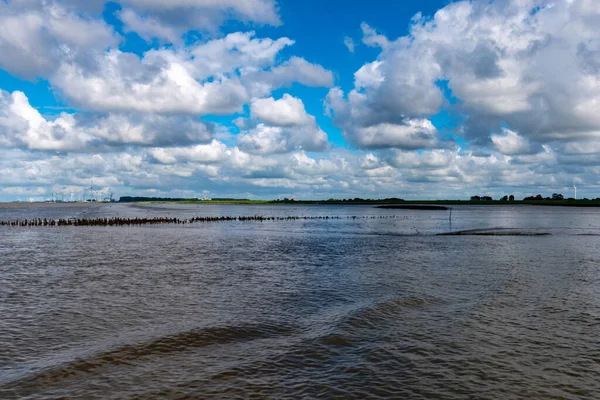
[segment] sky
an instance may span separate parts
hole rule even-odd
[[[0,0],[0,201],[58,198],[79,199],[90,185],[98,192],[122,196],[275,198],[295,196],[299,199],[353,198],[466,199],[474,195],[525,197],[530,195],[560,193],[571,198],[576,184],[578,197],[600,198],[600,3],[596,0],[444,0],[394,1],[304,0]]]

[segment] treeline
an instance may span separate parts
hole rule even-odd
[[[474,202],[475,201],[494,201],[494,199],[490,196],[471,196],[470,201]],[[514,195],[506,195],[499,199],[499,201],[506,202],[514,202],[515,200]]]
[[[494,199],[490,196],[471,196],[470,201],[494,201]],[[499,199],[499,201],[504,202],[512,202],[516,201],[514,195],[505,195]]]
[[[538,201],[547,200],[545,201],[552,200],[565,200],[564,196],[562,194],[558,193],[553,193],[551,197],[546,197],[544,198],[540,193],[535,196],[524,197],[523,201]],[[574,198],[570,198],[566,200],[575,200]]]
[[[376,204],[391,203],[391,204],[404,202],[406,200],[399,198],[373,199],[354,198],[342,199],[338,199],[332,198],[325,200],[299,200],[293,199],[286,198],[282,199],[278,199],[271,202],[272,203],[301,203],[334,204],[365,204],[372,203]]]
[[[493,201],[493,198],[490,196],[471,196],[470,201]]]
[[[332,198],[325,200],[297,200],[294,198],[287,198],[268,201],[269,200],[261,200],[263,201],[245,199],[231,198],[212,198],[208,200],[189,198],[149,197],[143,196],[122,196],[118,201],[122,203],[145,202],[230,202],[251,202],[274,203],[294,203],[298,204],[302,203],[323,204],[366,204],[370,203],[377,204],[391,204],[404,202],[405,200],[400,198],[368,199],[358,198],[338,199]]]
[[[592,199],[585,198],[581,199],[569,198],[565,198],[562,194],[558,193],[553,193],[551,196],[543,197],[540,193],[535,196],[530,196],[523,198],[522,202],[533,202],[548,201],[552,202],[563,201],[593,201],[600,202],[600,198]],[[491,196],[471,196],[470,201],[473,202],[514,202],[515,200],[514,195],[506,195],[498,200],[494,200]]]
[[[213,198],[209,200],[205,200],[193,198],[175,198],[159,197],[127,196],[120,197],[119,202],[125,203],[134,202],[178,202],[201,201],[208,201],[206,202],[215,201],[232,202],[237,201],[244,202],[251,201],[247,199],[225,198]]]
[[[577,199],[571,197],[569,198],[565,198],[562,194],[558,193],[553,193],[551,197],[543,197],[540,193],[535,196],[524,197],[523,201],[579,201],[600,201],[600,198],[590,199],[589,198]]]

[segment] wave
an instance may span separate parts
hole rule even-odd
[[[406,297],[400,297],[385,301],[379,302],[372,306],[361,308],[350,314],[343,320],[342,325],[352,328],[375,328],[380,324],[390,319],[407,310],[426,307],[432,305],[441,304],[441,300],[433,297],[421,297],[410,296]]]
[[[39,389],[40,386],[60,384],[61,381],[84,375],[92,375],[96,372],[110,366],[130,365],[137,361],[158,356],[164,356],[174,353],[189,351],[190,349],[213,345],[218,345],[243,342],[273,337],[289,335],[297,331],[297,327],[292,325],[272,324],[264,324],[202,328],[157,338],[146,342],[124,345],[117,348],[94,354],[86,358],[80,358],[36,372],[24,378],[18,379],[0,386],[3,389],[25,389],[29,386]]]

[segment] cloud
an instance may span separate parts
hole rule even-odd
[[[232,33],[224,37],[182,47],[181,35],[192,27],[184,24],[189,17],[194,29],[202,29],[194,18],[205,19],[210,25],[218,24],[225,18],[236,18],[248,21],[279,24],[274,0],[225,1],[199,0],[161,2],[126,0],[118,2],[126,7],[116,13],[124,22],[125,32],[136,32],[149,42],[155,37],[163,42],[179,44],[179,48],[153,49],[141,58],[135,54],[120,51],[116,47],[122,40],[102,18],[103,1],[50,0],[42,2],[34,1],[0,3],[0,51],[0,67],[15,75],[29,79],[45,78],[70,101],[79,106],[95,110],[127,110],[162,112],[165,107],[168,112],[186,108],[196,113],[230,113],[249,99],[245,90],[237,80],[242,69],[257,71],[273,66],[275,57],[281,49],[294,43],[291,39],[253,38],[254,32]],[[300,80],[312,84],[311,77],[313,64],[299,65],[296,59],[284,66],[269,87],[274,88],[297,81],[293,75],[298,70]],[[136,97],[159,96],[162,92],[174,94],[159,106],[150,106],[150,102],[160,103],[155,97],[148,102]],[[172,111],[163,103],[174,103]],[[137,99],[141,101],[139,107],[133,106]],[[214,99],[207,105],[206,97]],[[189,103],[201,103],[195,108]]]
[[[181,38],[182,32],[177,30],[170,26],[163,25],[151,16],[142,17],[134,11],[130,9],[124,9],[118,12],[119,19],[124,23],[124,32],[134,32],[150,43],[152,39],[157,38],[164,42],[179,44],[182,42]]]
[[[258,124],[257,126],[247,133],[239,136],[238,143],[241,149],[252,154],[262,154],[285,153],[292,149],[289,148],[296,145],[289,142],[286,132],[280,127],[274,127],[263,124]]]
[[[401,124],[397,124],[383,123],[354,130],[350,128],[348,131],[348,138],[359,147],[364,148],[382,148],[391,147],[407,149],[419,149],[436,147],[438,145],[437,138],[437,130],[429,120],[423,119],[407,119]]]
[[[306,112],[302,100],[285,93],[279,101],[272,98],[254,99],[250,109],[252,118],[261,122],[254,127],[238,137],[238,144],[242,150],[255,154],[264,154],[285,153],[301,149],[308,151],[326,151],[329,147],[327,134],[319,128],[314,117]]]
[[[515,132],[505,128],[503,130],[503,134],[495,134],[491,135],[491,139],[494,146],[497,150],[503,154],[510,155],[530,154],[534,153],[533,146],[524,138]]]
[[[108,1],[100,0],[41,0],[0,2],[0,60],[0,67],[17,76],[32,80],[38,77],[48,77],[64,61],[84,61],[89,54],[115,46],[122,40],[102,18],[101,12]],[[181,0],[169,1],[121,0],[117,3],[125,7],[116,14],[123,22],[125,32],[135,32],[148,41],[157,38],[164,42],[180,44],[182,35],[191,30],[202,30],[215,31],[226,19],[236,19],[246,22],[276,25],[281,23],[274,0]]]
[[[422,152],[420,153],[412,151],[402,151],[394,150],[391,152],[383,154],[388,163],[399,169],[409,169],[413,168],[427,174],[430,169],[442,169],[450,167],[453,164],[461,157],[457,149],[441,149]]]
[[[343,129],[343,134],[348,141],[359,148],[371,149],[378,148],[425,149],[440,146],[437,129],[428,119],[404,117],[400,115],[387,117],[380,114],[380,110],[372,110],[367,94],[352,90],[347,101],[343,96],[343,92],[338,88],[332,88],[328,94],[326,100],[326,105],[329,112],[334,114],[334,122]]]
[[[371,153],[367,153],[359,160],[359,164],[362,169],[371,170],[371,169],[375,169],[381,166],[381,162],[378,157]]]
[[[566,144],[563,149],[564,154],[570,154],[574,155],[581,154],[600,154],[600,142],[596,140],[582,140],[580,141],[572,141]]]
[[[226,20],[232,19],[244,22],[251,22],[276,26],[281,24],[275,0],[172,0],[168,1],[156,0],[117,0],[122,5],[128,7],[145,16],[149,16],[163,25],[178,31],[182,34],[189,30],[197,30],[214,31]]]
[[[300,57],[293,57],[281,65],[271,69],[269,76],[273,83],[273,87],[284,87],[289,85],[294,82],[300,83],[306,86],[315,87],[329,87],[333,85],[334,80],[332,72],[317,64],[311,63]]]
[[[241,79],[253,97],[263,97],[268,95],[275,89],[289,87],[296,82],[309,87],[331,87],[334,83],[333,73],[319,65],[311,63],[300,57],[293,56],[287,61],[281,64],[266,70],[262,70],[252,69],[243,71]]]
[[[347,36],[345,36],[343,41],[344,45],[345,45],[349,52],[354,53],[355,51],[355,44],[352,38]]]
[[[104,50],[108,47],[116,45],[120,40],[111,27],[102,20],[93,18],[74,9],[65,7],[61,2],[57,1],[40,2],[36,1],[11,1],[0,3],[0,67],[14,75],[31,80],[35,78],[48,76],[58,66],[60,59],[80,60],[85,58],[87,53]]]
[[[253,100],[251,104],[251,115],[271,125],[278,126],[290,126],[306,124],[314,120],[306,113],[303,101],[288,94],[284,94],[281,99],[275,100],[273,97]]]
[[[252,129],[238,137],[238,143],[241,149],[252,154],[264,154],[287,153],[294,150],[303,149],[307,151],[324,151],[328,149],[327,135],[319,128],[315,125],[295,126],[291,127],[269,126],[261,123]]]
[[[365,45],[372,47],[379,47],[384,48],[389,45],[389,41],[384,35],[378,34],[376,30],[367,24],[368,23],[363,22],[360,26],[363,34],[363,38],[362,40]]]
[[[50,0],[41,3],[36,1],[0,3],[0,23],[9,29],[0,29],[0,66],[10,72],[31,79],[39,77],[49,80],[52,88],[71,106],[94,112],[180,113],[196,115],[218,114],[225,115],[237,112],[254,97],[266,97],[274,90],[299,83],[309,86],[332,86],[333,73],[298,56],[281,62],[277,57],[281,50],[295,43],[289,38],[256,38],[254,32],[234,32],[222,37],[185,45],[180,39],[180,32],[156,18],[168,17],[172,13],[216,12],[225,16],[277,24],[275,2],[268,0],[235,1],[189,0],[164,3],[148,1],[120,1],[124,8],[117,13],[126,22],[124,30],[137,32],[147,40],[158,38],[165,42],[174,42],[179,45],[154,48],[141,55],[123,51],[116,47],[122,38],[115,34],[100,16],[102,1],[83,4],[76,0]]]
[[[62,153],[49,156],[43,153],[17,149],[12,150],[0,149],[0,196],[14,198],[25,195],[39,196],[56,191],[65,193],[82,191],[93,178],[94,185],[105,188],[111,186],[117,195],[181,195],[181,188],[188,188],[184,195],[192,196],[204,189],[225,196],[257,195],[268,198],[298,194],[308,198],[389,197],[420,198],[426,197],[449,198],[467,198],[471,195],[492,194],[495,198],[505,194],[515,194],[517,198],[532,194],[532,185],[537,186],[533,191],[544,193],[565,192],[575,178],[591,191],[598,188],[595,176],[599,171],[595,167],[581,168],[580,156],[562,156],[549,149],[535,155],[507,156],[497,152],[486,155],[477,155],[457,148],[425,151],[387,150],[364,154],[337,148],[317,156],[298,150],[283,154],[258,155],[248,153],[238,147],[231,147],[214,139],[210,143],[187,146],[136,148],[99,154]],[[598,165],[598,157],[590,154],[584,164]],[[577,172],[569,172],[564,169],[569,165]]]
[[[268,95],[277,88],[291,85],[294,81],[309,86],[331,85],[333,81],[332,73],[317,65],[309,63],[303,59],[295,57],[279,65],[275,65],[275,57],[284,48],[294,43],[289,38],[269,39],[254,38],[254,32],[242,33],[238,32],[184,49],[169,49],[165,48],[149,51],[142,56],[113,49],[105,53],[97,54],[87,64],[64,62],[50,78],[51,83],[66,99],[80,107],[96,111],[126,111],[197,114],[229,114],[241,111],[243,105],[250,101],[251,97]]]
[[[152,49],[142,54],[127,53],[129,34],[122,38],[103,20],[104,0],[15,0],[0,5],[0,67],[19,78],[45,79],[69,112],[47,115],[35,109],[22,91],[0,92],[0,195],[2,199],[81,190],[93,179],[96,186],[114,187],[117,194],[181,195],[180,188],[187,188],[186,196],[205,189],[223,196],[275,198],[297,194],[310,198],[349,197],[464,198],[474,194],[519,195],[564,192],[575,180],[591,191],[600,189],[597,176],[600,172],[600,113],[600,41],[597,36],[600,10],[592,0],[480,0],[451,2],[429,18],[418,13],[411,21],[406,37],[389,38],[367,23],[361,24],[363,44],[379,54],[355,70],[353,88],[337,88],[333,73],[308,54],[290,55],[295,38],[258,36],[253,32],[220,32],[231,20],[256,26],[281,24],[276,2],[268,0],[119,0],[117,15],[127,33],[137,33]],[[297,85],[330,89],[325,101],[326,110],[352,149],[330,144],[326,134],[306,110],[302,99],[280,90]],[[231,115],[223,124],[201,122],[201,115]],[[346,38],[345,43],[351,52],[357,43]],[[462,149],[455,146],[451,135],[457,136]]]
[[[190,162],[204,164],[212,164],[222,162],[227,156],[227,146],[217,140],[213,140],[210,144],[187,147],[161,148],[151,149],[149,152],[149,156],[156,162],[162,164],[178,164]]]
[[[358,88],[377,88],[383,83],[385,79],[380,69],[383,63],[379,61],[374,61],[374,62],[366,64],[357,71],[354,76],[355,80],[355,86]]]
[[[226,114],[238,111],[248,99],[248,94],[237,78],[223,78],[210,82],[199,82],[194,78],[192,67],[183,60],[167,52],[152,52],[140,59],[137,55],[116,50],[112,50],[96,59],[96,68],[88,69],[78,63],[63,64],[54,75],[51,82],[65,97],[78,106],[89,110],[102,111],[129,111],[196,114]]]
[[[83,152],[104,151],[129,145],[142,146],[168,146],[210,142],[212,135],[211,128],[203,123],[189,117],[133,114],[83,115],[62,113],[53,119],[48,119],[31,106],[24,92],[16,91],[11,94],[0,90],[0,146],[40,151],[70,151]]]
[[[286,37],[279,38],[274,40],[269,38],[256,38],[254,32],[236,32],[228,34],[223,38],[210,40],[204,43],[196,44],[190,47],[187,53],[176,54],[181,58],[189,62],[194,71],[194,77],[202,79],[221,74],[228,74],[238,71],[254,71],[275,65],[275,59],[279,52],[285,48],[293,45],[294,41]]]
[[[167,43],[181,44],[181,37],[189,31],[199,31],[215,35],[220,27],[229,20],[234,20],[257,25],[266,25],[279,26],[281,22],[278,13],[278,8],[274,0],[173,0],[167,1],[145,0],[114,0],[123,8],[115,14],[124,24],[124,31],[129,32],[135,32],[147,41],[151,41],[155,38]],[[67,5],[78,10],[83,10],[98,18],[108,0],[54,0],[55,3]]]
[[[310,157],[303,151],[298,151],[291,155],[289,164],[293,172],[302,176],[318,176],[322,177],[337,173],[345,166],[338,161],[329,159],[315,159]]]
[[[377,59],[364,65],[355,74],[355,88],[345,95],[333,89],[328,99],[328,105],[335,121],[355,144],[362,145],[360,130],[352,127],[369,128],[383,124],[397,124],[403,120],[428,119],[445,109],[465,120],[464,128],[456,131],[470,141],[485,145],[491,145],[509,152],[527,151],[525,141],[542,142],[563,142],[596,138],[600,129],[600,116],[595,110],[600,102],[600,43],[595,25],[600,19],[600,9],[587,1],[508,0],[491,2],[478,0],[453,2],[439,10],[430,19],[418,15],[413,19],[409,35],[391,41],[366,23],[361,24],[364,44],[382,49]],[[505,126],[523,138],[515,150],[516,137],[503,131]],[[456,100],[450,104],[442,88],[446,86]]]

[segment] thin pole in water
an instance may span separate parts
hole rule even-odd
[[[450,223],[452,220],[452,207],[450,207],[450,212],[449,219]]]

